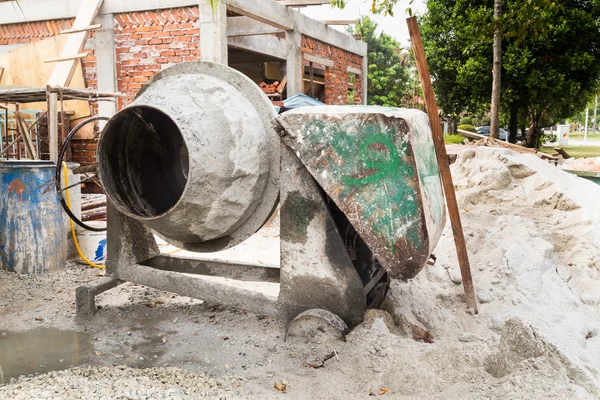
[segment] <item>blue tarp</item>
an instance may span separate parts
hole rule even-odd
[[[311,97],[304,94],[299,94],[284,100],[284,107],[287,109],[291,109],[308,106],[321,106],[325,104]]]

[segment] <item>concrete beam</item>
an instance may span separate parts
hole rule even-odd
[[[117,85],[116,68],[115,35],[114,28],[114,19],[112,14],[106,14],[99,17],[102,28],[96,31],[95,42],[95,46],[97,65],[97,85],[99,91],[116,93],[118,89]],[[98,104],[98,114],[101,116],[111,117],[117,112],[117,107],[115,102],[106,102],[100,101]],[[102,129],[106,122],[102,120],[100,126]]]
[[[227,20],[227,36],[230,37],[246,36],[267,35],[286,32],[284,30],[268,25],[245,16],[239,17],[229,17]]]
[[[350,66],[347,67],[347,72],[352,73],[357,75],[361,75],[362,73],[362,69],[360,69]]]
[[[352,36],[336,30],[297,11],[271,0],[224,0],[227,4],[229,9],[233,11],[264,23],[285,30],[293,30],[313,38],[358,55],[363,56],[367,55],[367,47],[366,43],[356,40]]]
[[[198,3],[199,11],[199,17],[198,24],[200,31],[200,60],[212,62],[227,65],[227,58],[228,56],[226,34],[227,30],[227,22],[226,9],[225,5],[221,3],[217,3],[214,11],[208,2],[202,0]]]
[[[287,52],[286,61],[287,91],[287,98],[302,93],[303,89],[303,80],[304,70],[301,45],[301,34],[294,31],[286,31]]]
[[[354,25],[359,23],[359,20],[355,19],[357,20],[326,20],[320,21],[326,25]]]
[[[222,0],[230,10],[283,30],[295,30],[305,35],[358,55],[363,56],[367,54],[367,45],[342,32],[338,31],[295,10],[272,0]],[[68,18],[75,17],[83,0],[20,0],[20,7],[13,7],[13,2],[0,2],[0,24],[4,24]],[[152,10],[188,6],[198,6],[198,0],[104,0],[99,13],[105,14]]]
[[[364,56],[362,60],[362,78],[363,82],[362,89],[362,103],[363,105],[367,105],[367,95],[368,73],[368,57]]]
[[[294,25],[293,11],[283,5],[271,0],[258,0],[254,1],[242,0],[223,0],[226,2],[228,9],[239,14],[241,14],[255,20],[283,30],[290,30],[294,29]]]
[[[328,67],[333,68],[334,64],[333,60],[328,59],[312,55],[313,54],[304,53],[303,55],[303,59],[307,61],[319,64]]]
[[[273,36],[251,36],[247,37],[229,37],[227,40],[227,46],[269,56],[281,60],[286,60],[287,52],[286,41]]]

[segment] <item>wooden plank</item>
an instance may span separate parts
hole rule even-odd
[[[323,85],[324,87],[325,83],[325,82],[314,80],[313,79],[313,83],[317,85]],[[310,82],[310,78],[303,78],[303,81],[306,82]]]
[[[357,19],[353,20],[326,20],[320,21],[326,25],[355,25],[359,23],[359,20]]]
[[[90,25],[78,28],[73,28],[61,31],[59,34],[68,34],[80,32],[95,30],[102,28],[102,24],[96,24],[94,25]]]
[[[281,94],[282,94],[285,89],[285,88],[287,84],[287,76],[288,75],[284,76],[277,88],[277,92]]]
[[[553,149],[565,159],[568,159],[572,157],[563,149],[559,147],[554,147]]]
[[[2,79],[4,72],[4,67],[0,66],[0,84],[2,84]]]
[[[81,4],[76,18],[71,29],[77,29],[91,25],[99,9],[102,4],[103,0],[83,0]],[[57,63],[51,76],[47,83],[50,85],[69,86],[76,67],[76,60],[71,59]],[[60,58],[68,57],[82,52],[89,33],[88,31],[83,31],[68,35],[67,40],[60,54]]]
[[[497,144],[497,145],[513,149],[517,151],[521,151],[533,153],[537,153],[535,149],[528,148],[515,144],[497,139],[491,138],[490,137],[467,131],[461,129],[457,129],[457,132],[464,136],[474,139],[491,139],[493,143]]]
[[[86,57],[88,54],[87,52],[82,52],[84,53],[79,53],[74,55],[61,57],[52,58],[44,60],[44,63],[57,62],[72,60],[79,59]]]
[[[311,54],[305,53],[303,53],[303,59],[306,61],[311,62],[322,65],[332,68],[334,65],[334,61],[332,60],[321,57],[315,56]]]
[[[15,115],[15,119],[17,124],[17,129],[18,133],[22,136],[24,140],[25,148],[27,154],[30,159],[36,160],[38,159],[37,152],[33,144],[30,134],[29,130],[25,121],[25,119],[22,113],[17,111]]]
[[[478,313],[477,301],[473,284],[464,234],[455,191],[443,137],[437,106],[429,72],[425,53],[416,17],[409,17],[407,21],[410,36],[413,48],[414,56],[427,108],[438,164],[440,171],[449,214],[459,263],[462,277],[462,281],[466,299],[467,307]]]

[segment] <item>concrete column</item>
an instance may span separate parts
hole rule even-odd
[[[97,76],[97,82],[98,90],[104,92],[110,92],[114,93],[118,92],[116,72],[116,61],[115,42],[114,21],[113,14],[104,14],[99,17],[102,27],[96,31],[95,44]],[[111,117],[117,112],[117,104],[113,102],[104,102],[100,101],[98,104],[98,114],[101,116]],[[102,120],[99,126],[103,127],[104,123]]]
[[[286,42],[287,46],[286,63],[287,85],[287,98],[302,93],[303,85],[303,81],[302,81],[304,74],[302,49],[301,48],[301,33],[296,31],[286,31]]]
[[[199,4],[199,20],[198,22],[200,30],[200,60],[218,63],[228,65],[227,32],[227,26],[226,5],[221,2],[217,3],[214,10],[207,0],[202,0]]]
[[[365,105],[367,104],[367,94],[368,72],[368,57],[369,56],[365,55],[362,60],[362,75],[361,73],[362,81],[362,104]]]

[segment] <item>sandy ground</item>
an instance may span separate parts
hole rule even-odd
[[[563,188],[544,175],[555,171],[501,152],[491,156],[466,154],[453,166],[481,309],[477,316],[466,310],[449,225],[436,250],[438,264],[426,267],[415,280],[405,283],[393,282],[383,310],[369,312],[365,322],[348,335],[345,342],[310,343],[284,342],[285,326],[276,319],[221,307],[134,284],[125,284],[98,296],[99,313],[84,325],[74,320],[74,289],[104,273],[78,264],[70,264],[66,270],[44,277],[29,277],[0,272],[0,383],[0,398],[178,399],[215,398],[361,399],[374,397],[406,399],[600,399],[599,371],[598,304],[594,290],[600,272],[595,260],[600,258],[599,244],[583,230],[572,231],[573,225],[595,230],[599,211],[579,198],[582,193],[595,194],[595,188],[571,181],[556,170],[557,178],[575,186]],[[413,340],[410,326],[416,325],[432,332],[434,344]],[[322,368],[311,368],[333,352],[338,355],[327,360]],[[583,248],[576,248],[572,235],[583,237]],[[581,192],[573,199],[564,194],[575,187]],[[545,192],[530,202],[524,198],[541,190]],[[274,384],[287,386],[282,393]]]

